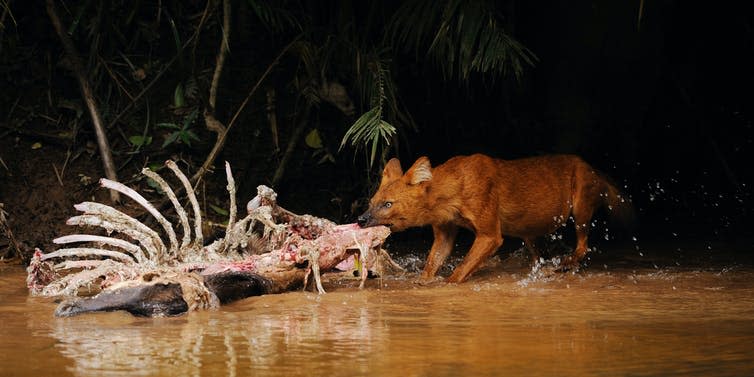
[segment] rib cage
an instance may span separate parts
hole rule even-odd
[[[94,202],[84,202],[73,206],[83,214],[72,217],[66,223],[70,225],[99,227],[107,231],[108,236],[78,233],[56,238],[53,243],[67,246],[46,254],[37,249],[28,268],[27,284],[32,294],[47,296],[67,296],[88,295],[121,283],[138,284],[143,276],[153,274],[173,277],[195,272],[207,274],[228,270],[245,271],[267,276],[274,280],[277,274],[306,266],[306,276],[313,275],[318,291],[324,293],[319,276],[320,269],[330,269],[351,255],[358,255],[362,262],[362,287],[366,277],[367,257],[395,265],[381,246],[390,233],[386,227],[361,229],[356,224],[338,225],[328,220],[308,215],[297,215],[277,205],[277,194],[267,186],[259,185],[257,196],[247,203],[247,216],[237,221],[235,184],[229,164],[225,163],[228,191],[230,198],[229,219],[225,236],[203,247],[202,220],[198,202],[189,181],[173,161],[166,161],[166,165],[182,184],[192,210],[193,223],[172,189],[159,174],[145,168],[142,173],[156,182],[170,201],[178,217],[182,236],[180,243],[173,225],[142,195],[121,183],[105,179],[100,180],[101,186],[124,194],[144,208],[160,225],[160,233],[130,216],[110,206]],[[264,248],[260,254],[251,255],[244,252],[250,242],[257,243],[259,237]],[[123,236],[129,240],[110,236],[113,232]]]

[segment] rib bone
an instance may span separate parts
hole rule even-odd
[[[203,246],[203,235],[201,226],[202,222],[200,208],[194,191],[188,179],[172,160],[166,160],[165,165],[171,170],[172,170],[177,177],[181,182],[185,189],[188,197],[193,209],[195,225],[195,245],[199,247]]]
[[[175,232],[172,226],[163,215],[142,196],[137,192],[119,182],[112,181],[103,177],[100,181],[100,185],[103,187],[120,192],[130,197],[148,211],[162,226],[169,238],[170,244],[169,254],[175,256],[178,249],[178,244]]]
[[[124,250],[132,255],[136,258],[137,263],[141,263],[144,262],[144,253],[140,247],[127,241],[120,239],[95,235],[81,234],[73,234],[70,235],[59,237],[53,240],[54,243],[59,244],[64,244],[82,242],[96,242],[116,247]]]
[[[182,250],[187,247],[191,240],[191,232],[187,214],[185,210],[178,200],[173,190],[161,176],[148,168],[144,168],[141,173],[145,175],[156,182],[168,197],[173,205],[180,220],[183,233],[183,236],[180,248]]]

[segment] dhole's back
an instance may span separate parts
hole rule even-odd
[[[498,160],[482,155],[473,155],[466,157],[456,157],[435,169],[435,177],[445,174],[456,175],[460,172],[473,172],[473,174],[462,174],[458,177],[464,182],[462,190],[487,201],[483,206],[494,205],[501,220],[501,229],[503,234],[523,238],[535,237],[550,233],[565,223],[575,206],[584,205],[595,209],[604,205],[611,207],[610,213],[626,219],[631,216],[629,207],[616,188],[602,175],[577,156],[571,155],[552,155],[511,160]],[[486,195],[492,191],[495,195]]]

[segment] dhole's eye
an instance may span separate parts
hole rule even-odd
[[[392,202],[388,202],[390,201],[386,202],[382,205],[386,208],[391,208],[392,206]]]

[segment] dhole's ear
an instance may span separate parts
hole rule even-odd
[[[406,173],[406,177],[408,178],[411,185],[415,185],[432,179],[432,169],[429,158],[425,156],[423,156],[418,159]]]
[[[382,183],[389,182],[399,178],[404,174],[401,167],[400,162],[397,158],[391,158],[385,166],[382,175]]]

